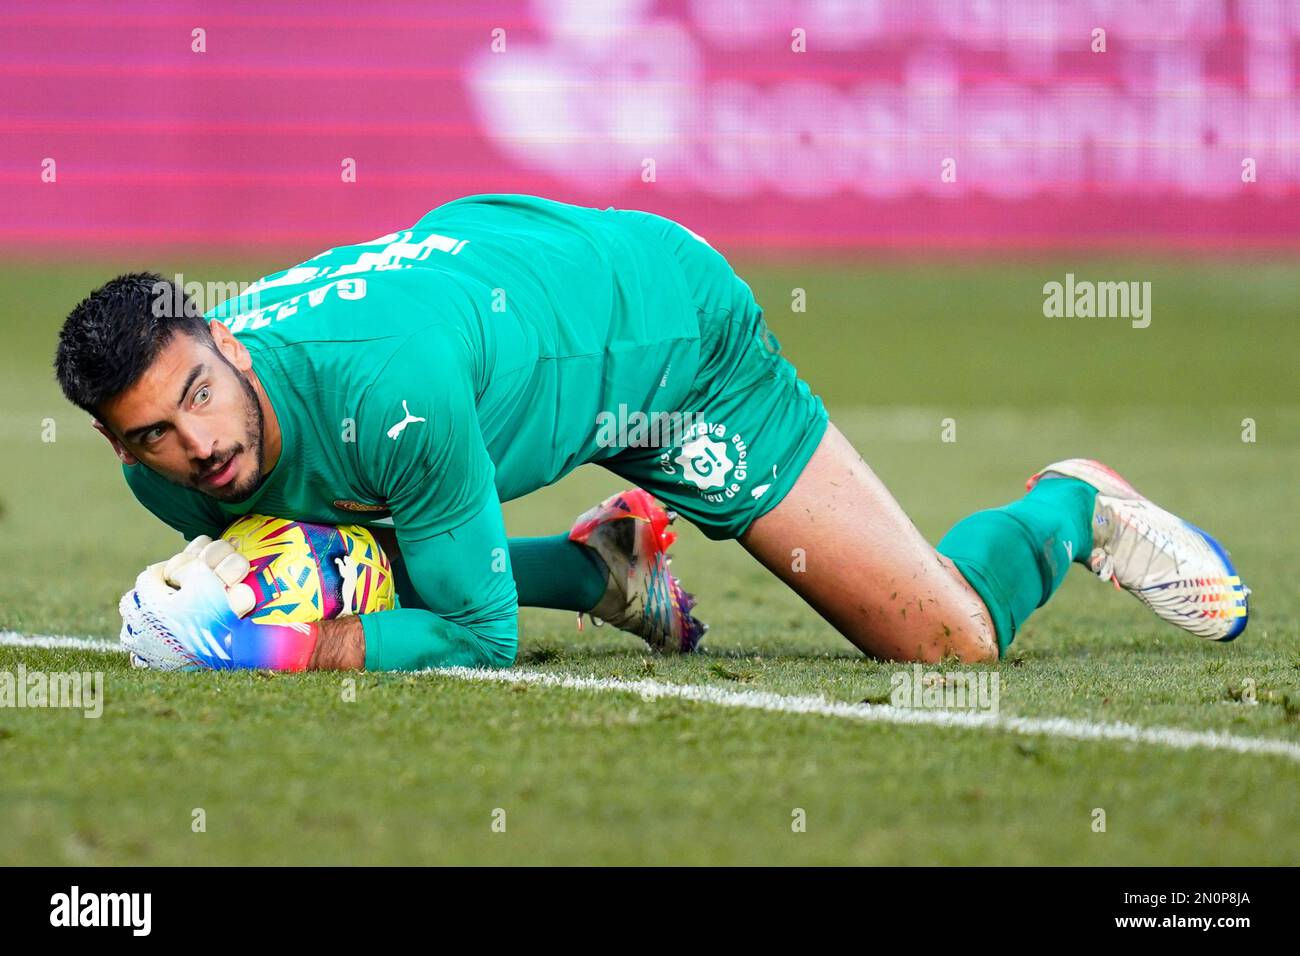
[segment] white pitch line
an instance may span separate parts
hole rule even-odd
[[[646,700],[676,698],[719,706],[782,713],[808,714],[867,722],[950,727],[1008,732],[1029,736],[1047,736],[1083,741],[1118,741],[1187,750],[1200,749],[1280,756],[1300,763],[1300,744],[1276,739],[1238,736],[1218,731],[1193,731],[1180,728],[1150,727],[1111,722],[1095,722],[1064,718],[1005,717],[950,710],[905,709],[892,706],[833,701],[819,696],[792,696],[760,691],[735,691],[713,685],[673,684],[649,680],[627,681],[610,678],[581,677],[536,671],[445,668],[426,672],[465,680],[532,684],[569,689],[637,694]]]
[[[0,631],[0,646],[29,647],[44,649],[65,649],[107,653],[124,653],[125,649],[119,644],[93,639],[63,636],[27,635],[12,631]]]
[[[421,673],[469,681],[528,684],[574,690],[631,694],[648,701],[670,697],[718,706],[787,714],[806,714],[871,723],[948,727],[1061,738],[1085,742],[1101,741],[1140,744],[1183,750],[1215,750],[1235,753],[1278,756],[1300,763],[1300,744],[1278,739],[1240,736],[1218,731],[1197,731],[1171,727],[1148,727],[1116,722],[1095,722],[1068,718],[1006,717],[951,710],[927,710],[829,700],[820,696],[799,696],[752,690],[738,691],[712,685],[666,683],[652,680],[627,681],[613,678],[586,677],[520,669],[493,670],[466,668],[438,668]],[[104,653],[122,653],[119,644],[84,638],[31,635],[0,631],[0,646],[81,650]]]

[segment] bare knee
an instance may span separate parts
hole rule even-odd
[[[912,608],[899,607],[899,616],[888,636],[881,634],[879,622],[859,617],[853,630],[860,632],[845,635],[868,654],[901,661],[931,663],[954,658],[963,663],[989,663],[998,661],[999,650],[996,632],[991,616],[983,600],[952,562],[943,556],[935,554],[943,571],[931,586],[911,595]]]
[[[892,661],[934,663],[954,658],[963,663],[989,663],[998,660],[998,643],[990,615],[976,592],[957,574],[957,581],[943,575],[942,586],[909,595],[906,600],[900,592],[895,600],[886,600],[874,614],[868,605],[858,604],[859,614],[824,614],[841,633],[868,656]]]
[[[936,663],[954,658],[962,663],[995,663],[998,659],[998,645],[991,629],[981,627],[973,622],[968,626],[940,625],[941,633],[912,642],[891,642],[889,649],[882,653],[873,649],[881,646],[877,635],[849,635],[851,640],[870,655],[903,662]]]
[[[996,639],[990,632],[969,634],[959,642],[955,643],[950,653],[963,663],[995,663],[998,659],[998,647]]]
[[[941,554],[935,554],[955,584],[952,609],[948,612],[949,616],[963,621],[965,625],[955,637],[952,652],[964,663],[997,662],[999,654],[999,647],[995,628],[992,617],[982,598],[952,561]]]

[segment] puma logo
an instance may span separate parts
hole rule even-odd
[[[334,560],[340,573],[341,579],[341,607],[337,616],[353,615],[356,610],[354,606],[359,566],[349,553]]]
[[[425,418],[414,416],[410,414],[406,399],[402,403],[405,415],[404,419],[388,429],[387,436],[395,441],[409,424],[417,422],[426,422]]]

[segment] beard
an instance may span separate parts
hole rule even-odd
[[[227,362],[237,378],[245,399],[244,418],[245,439],[228,449],[215,454],[202,466],[200,474],[208,474],[218,469],[235,455],[251,450],[254,458],[254,467],[251,475],[242,481],[236,480],[216,489],[205,489],[199,485],[199,473],[191,477],[190,486],[208,496],[227,503],[237,504],[248,499],[263,483],[262,469],[264,458],[264,416],[256,392],[247,378]]]

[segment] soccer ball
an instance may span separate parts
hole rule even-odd
[[[358,525],[331,526],[251,514],[234,521],[222,534],[250,563],[250,571],[243,581],[255,592],[256,604],[248,619],[263,624],[308,623],[348,615],[387,610],[396,606],[394,581],[390,561],[369,530]]]

